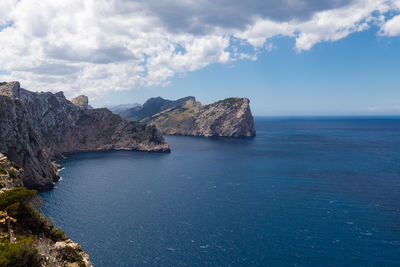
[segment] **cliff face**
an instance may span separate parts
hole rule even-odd
[[[221,136],[248,137],[255,136],[255,130],[254,123],[249,104],[250,101],[246,98],[228,98],[209,105],[204,105],[196,101],[194,97],[188,97],[173,101],[163,99],[159,97],[148,100],[142,107],[128,110],[120,114],[128,120],[134,120],[156,126],[162,133],[172,135],[183,135],[204,136],[208,137],[213,136]]]
[[[19,165],[14,162],[10,161],[7,157],[0,153],[0,258],[0,266],[80,266],[91,267],[92,265],[86,252],[82,250],[81,246],[65,236],[64,232],[57,228],[53,224],[49,219],[45,217],[28,202],[21,197],[23,193],[35,194],[22,188],[23,182],[24,171]],[[17,202],[19,210],[12,208]]]
[[[0,152],[5,154],[12,160],[25,167],[24,183],[29,186],[34,186],[42,188],[49,188],[53,187],[53,182],[59,179],[57,172],[43,148],[42,140],[32,125],[29,114],[24,106],[23,102],[19,99],[0,95]]]
[[[87,109],[87,97],[81,96],[74,100],[76,105],[66,99],[62,92],[56,93],[34,93],[21,88],[19,82],[13,82],[0,85],[0,151],[19,164],[25,169],[24,185],[31,188],[48,189],[53,187],[53,182],[58,180],[59,176],[51,161],[61,158],[63,154],[76,152],[117,149],[122,150],[154,151],[169,152],[169,147],[158,130],[153,126],[148,126],[135,122],[128,122],[106,109]]]

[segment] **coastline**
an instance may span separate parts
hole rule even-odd
[[[29,190],[23,187],[23,181],[24,170],[17,164],[8,160],[8,158],[0,153],[0,181],[2,187],[0,193],[0,220],[3,225],[0,229],[0,265],[12,266],[16,265],[21,266],[78,266],[93,267],[88,254],[84,251],[80,245],[67,237],[61,229],[55,226],[51,220],[43,215],[40,210],[41,200],[37,195],[37,190]],[[9,251],[14,251],[11,255]],[[16,211],[14,206],[18,207]],[[4,222],[6,225],[4,230]]]

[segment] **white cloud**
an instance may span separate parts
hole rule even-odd
[[[11,15],[12,12],[11,12],[15,6],[17,2],[17,0],[2,0],[0,3],[0,26],[1,26],[8,23],[10,20],[12,16]]]
[[[388,36],[399,36],[400,34],[400,15],[395,16],[387,21],[382,25],[380,33],[383,35]]]
[[[309,19],[304,21],[292,20],[285,22],[276,22],[264,19],[257,22],[249,26],[247,30],[238,34],[237,36],[246,40],[255,47],[259,47],[263,45],[267,39],[278,35],[294,37],[296,40],[296,48],[298,51],[309,50],[317,43],[324,41],[336,41],[345,37],[352,33],[362,31],[368,28],[370,24],[377,20],[373,15],[376,12],[383,14],[392,9],[389,1],[383,0],[359,0],[350,5],[328,10],[317,12]]]
[[[272,38],[278,36],[287,36],[295,39],[297,51],[309,50],[317,43],[327,41],[333,42],[345,37],[354,32],[366,30],[372,23],[381,26],[380,34],[391,36],[400,35],[400,16],[395,14],[400,11],[400,0],[357,0],[349,1],[339,0],[303,1],[248,1],[204,0],[168,1],[168,4],[158,1],[96,0],[73,0],[63,1],[41,0],[1,0],[0,7],[0,80],[20,80],[24,87],[35,90],[65,91],[71,95],[83,92],[93,94],[113,90],[125,90],[133,88],[167,84],[169,78],[179,73],[194,71],[214,63],[225,63],[237,60],[247,59],[256,60],[258,54],[276,48]],[[251,48],[243,51],[243,47]]]

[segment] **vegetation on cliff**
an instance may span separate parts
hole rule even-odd
[[[33,203],[38,202],[36,190],[29,190],[22,187],[18,187],[0,194],[0,266],[46,266],[49,261],[50,254],[41,253],[47,244],[51,243],[64,242],[67,238],[62,230],[55,227],[53,223],[36,209]],[[60,254],[53,260],[58,260],[70,262],[75,262],[80,266],[86,266],[81,254],[72,247],[64,246],[54,254]]]
[[[37,190],[29,190],[23,187],[14,187],[14,185],[21,185],[22,181],[23,169],[0,154],[0,168],[5,171],[0,175],[0,182],[4,184],[0,194],[0,266],[73,266],[91,266],[87,255],[80,246],[67,238],[64,232],[53,224],[50,219],[44,216],[40,211],[41,201],[37,194]],[[15,179],[10,176],[10,170],[15,172]]]

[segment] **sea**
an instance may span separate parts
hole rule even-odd
[[[62,178],[53,190],[39,193],[44,202],[43,212],[73,240],[81,245],[87,251],[94,266],[391,266],[400,266],[400,117],[255,117],[257,136],[253,138],[213,138],[178,136],[165,136],[171,147],[172,153],[155,153],[124,151],[90,152],[71,155],[59,162],[65,167],[60,173]]]

